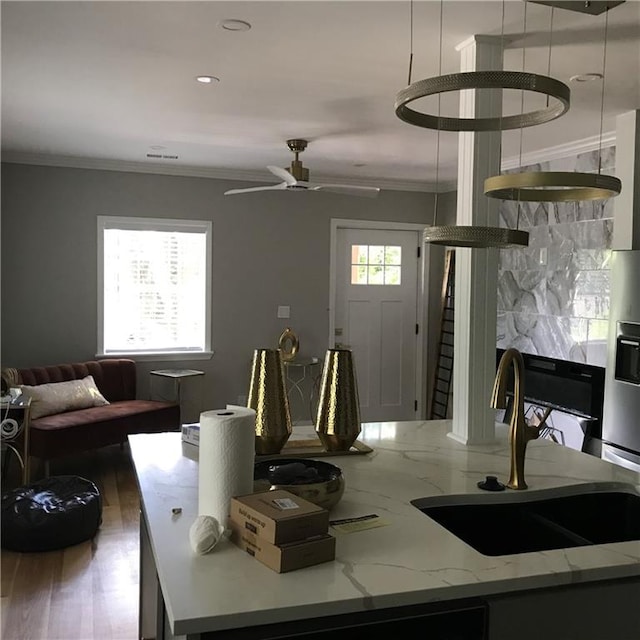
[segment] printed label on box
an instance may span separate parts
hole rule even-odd
[[[298,509],[299,505],[293,500],[288,498],[279,498],[281,499],[276,499],[272,501],[277,507],[283,510]]]
[[[200,423],[193,423],[191,424],[186,424],[182,425],[182,440],[187,443],[199,446],[199,441]]]

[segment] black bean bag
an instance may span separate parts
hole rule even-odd
[[[77,544],[94,537],[102,521],[102,500],[99,490],[93,482],[82,477],[70,475],[48,477],[36,482],[7,491],[2,493],[1,522],[1,546],[5,549],[22,552],[45,551],[60,549]]]

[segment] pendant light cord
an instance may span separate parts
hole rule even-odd
[[[409,85],[411,84],[412,76],[413,51],[413,0],[410,0],[410,52],[409,59],[408,80],[407,84]]]
[[[499,160],[498,175],[502,173],[503,132],[502,123],[504,107],[504,93],[501,92],[499,124]],[[501,19],[501,34],[500,38],[501,60],[502,69],[504,70],[504,55],[505,51],[504,36],[505,10],[505,0],[502,0]]]
[[[439,180],[440,148],[440,127],[438,127],[436,141],[436,178],[435,189],[433,226],[436,227],[438,208]],[[442,76],[443,22],[443,10],[444,0],[440,0],[440,15],[439,38],[439,60],[438,75]],[[441,93],[438,93],[438,105],[437,114],[439,119],[441,115]]]
[[[523,74],[525,71],[526,44],[527,28],[527,2],[524,3],[523,31],[522,63],[522,68]],[[523,127],[520,127],[519,154],[519,164],[521,169],[522,156],[523,136]],[[521,90],[521,114],[524,113],[524,90]]]
[[[605,14],[604,39],[603,52],[602,75],[603,75],[602,82],[601,100],[600,121],[599,147],[598,174],[601,174],[602,164],[602,143],[603,129],[604,107],[606,71],[606,56],[607,46],[608,20],[609,8],[607,7]]]
[[[549,38],[548,62],[547,69],[547,76],[551,77],[551,63],[553,31],[554,8],[552,5],[550,13]],[[546,103],[547,108],[550,102],[550,98],[547,94]]]
[[[504,133],[502,127],[503,123],[504,101],[504,92],[501,91],[499,125],[499,136],[498,175],[502,175],[502,165],[503,143]],[[501,67],[504,71],[505,50],[504,35],[505,13],[505,0],[502,0],[501,13],[501,32],[500,39],[501,61]],[[500,212],[500,208],[505,205],[501,202],[498,208],[498,215]],[[516,230],[518,228],[516,224]]]
[[[523,36],[522,59],[522,71],[525,72],[526,47],[527,25],[527,2],[524,3],[523,26]],[[523,127],[520,128],[519,153],[519,159],[518,163],[521,170],[522,168],[522,159],[523,137]],[[519,223],[521,211],[521,203],[519,198],[518,200],[516,226],[516,230],[519,229]],[[524,92],[522,89],[521,94],[521,114],[524,113]]]

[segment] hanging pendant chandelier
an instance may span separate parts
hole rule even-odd
[[[531,171],[493,176],[486,179],[484,183],[484,193],[487,197],[518,202],[561,202],[602,200],[617,196],[621,192],[622,184],[618,177],[601,174],[602,127],[604,108],[606,56],[608,23],[608,10],[619,3],[613,3],[604,7],[605,17],[603,52],[602,84],[600,118],[600,137],[598,173],[564,172]],[[553,5],[550,13],[553,21]],[[551,46],[550,45],[549,62],[550,67]]]
[[[447,246],[474,248],[518,248],[529,245],[529,233],[522,230],[499,227],[471,226],[450,226],[442,225],[426,227],[423,233],[423,240],[428,243]]]
[[[477,132],[519,129],[549,122],[561,116],[570,108],[570,90],[567,85],[558,80],[545,76],[518,71],[472,71],[439,76],[420,80],[399,91],[396,98],[395,113],[403,121],[420,127],[446,131],[472,131]],[[418,99],[449,92],[466,90],[470,89],[510,89],[535,92],[546,95],[549,106],[533,111],[506,116],[478,118],[467,118],[445,117],[427,114],[411,109],[407,105]],[[555,102],[548,99],[553,98]]]
[[[520,72],[498,71],[480,71],[442,75],[443,0],[440,1],[440,13],[439,76],[411,84],[411,72],[413,57],[413,3],[411,3],[411,47],[408,86],[397,94],[395,109],[398,117],[409,124],[437,130],[436,161],[436,188],[434,208],[434,224],[425,228],[423,232],[423,242],[451,247],[480,248],[500,248],[505,249],[526,247],[529,243],[529,233],[518,229],[472,225],[437,225],[439,158],[440,131],[492,131],[540,124],[559,117],[569,108],[570,89],[562,83],[551,78]],[[482,118],[443,118],[440,114],[440,94],[447,91],[480,88],[511,88],[536,91],[547,95],[547,106],[551,97],[558,99],[556,105],[517,116]],[[438,95],[438,114],[434,116],[418,112],[406,106],[412,101],[428,95]],[[504,36],[504,0],[502,12],[502,39]]]
[[[617,196],[621,191],[621,181],[613,176],[574,172],[519,172],[519,173],[500,175],[487,178],[484,183],[484,192],[486,196],[503,200],[531,202],[558,202],[599,200]]]

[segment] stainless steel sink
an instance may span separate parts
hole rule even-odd
[[[412,505],[482,554],[496,556],[618,542],[640,540],[640,489],[633,485],[618,483],[594,483],[540,491],[490,493],[484,494],[441,496],[411,500]]]

